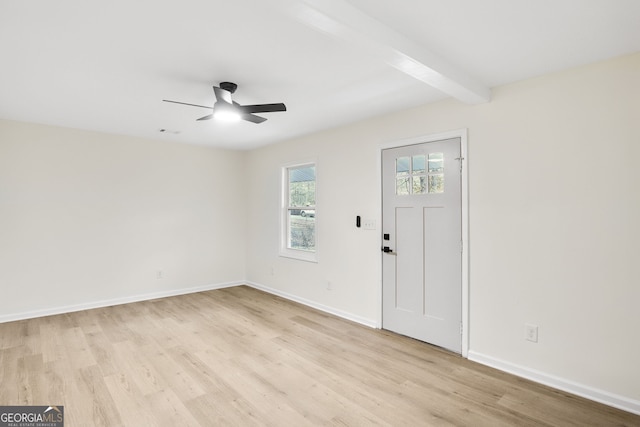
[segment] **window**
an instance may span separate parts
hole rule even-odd
[[[316,262],[316,163],[308,163],[283,168],[283,210],[281,255]]]
[[[423,154],[410,157],[400,157],[396,159],[396,195],[404,195],[434,193],[444,193],[444,158],[443,153],[431,153],[427,156]]]

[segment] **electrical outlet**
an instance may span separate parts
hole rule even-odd
[[[327,281],[327,290],[332,290],[333,288],[332,282],[331,281]]]
[[[156,277],[158,280],[163,278],[163,272],[162,270],[158,270],[156,274]]]
[[[537,325],[529,324],[525,324],[525,339],[532,342],[538,342],[538,327]]]

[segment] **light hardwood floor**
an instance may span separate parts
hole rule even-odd
[[[245,286],[16,322],[0,324],[0,405],[65,405],[65,426],[229,426],[260,425],[289,426],[322,425],[359,426],[365,425],[560,426],[640,426],[640,417],[589,401],[479,365],[429,345],[388,332],[370,329],[256,290]]]

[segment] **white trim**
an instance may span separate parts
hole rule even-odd
[[[467,128],[461,128],[463,129],[452,130],[434,134],[424,135],[389,141],[381,143],[379,147],[382,150],[386,149],[431,142],[455,138],[463,138],[466,142],[467,136]]]
[[[469,299],[470,291],[469,268],[470,264],[469,251],[470,246],[469,241],[469,176],[468,167],[469,163],[468,154],[468,134],[467,129],[460,130],[461,146],[461,155],[463,163],[461,181],[461,229],[463,246],[462,255],[462,339],[462,347],[461,355],[468,358],[470,335],[469,337],[470,309]]]
[[[323,305],[313,301],[266,286],[258,283],[247,281],[243,284],[254,288],[304,305],[347,320],[352,321],[371,328],[376,328],[376,319],[370,319],[331,307]]]
[[[377,293],[376,298],[378,306],[378,310],[376,322],[376,329],[382,329],[383,311],[383,270],[382,272],[383,264],[383,253],[381,250],[378,257],[379,284],[376,293]],[[377,193],[378,218],[377,220],[381,227],[384,225],[382,221],[383,205],[382,190],[383,186],[382,167],[382,152],[385,147],[382,147],[377,150],[377,183],[379,191]],[[382,230],[379,234],[380,238],[382,237]]]
[[[201,292],[237,286],[246,285],[289,300],[300,303],[307,306],[371,328],[377,328],[376,320],[367,318],[317,303],[313,301],[290,294],[258,283],[243,280],[238,281],[200,286],[188,288],[164,291],[106,300],[96,301],[78,304],[4,315],[0,315],[0,323],[16,321],[87,310],[144,301]]]
[[[468,359],[475,362],[542,384],[592,400],[613,407],[629,412],[640,415],[640,401],[612,393],[550,374],[525,367],[502,360],[470,350],[468,353]]]
[[[407,138],[399,140],[385,142],[381,144],[378,150],[378,175],[380,216],[382,217],[382,151],[386,149],[395,148],[456,138],[461,138],[461,155],[464,159],[463,164],[461,182],[461,201],[462,219],[461,230],[463,243],[461,285],[462,322],[461,353],[462,357],[468,357],[470,336],[469,335],[469,295],[470,291],[469,284],[469,197],[468,174],[468,128],[453,130],[440,133]],[[378,291],[379,315],[377,327],[382,328],[382,279],[383,275],[380,269],[380,285]]]
[[[0,315],[0,323],[16,321],[68,313],[131,303],[181,295],[194,293],[236,286],[244,284],[244,281],[232,282],[206,285],[202,286],[163,291],[164,292],[156,292],[106,300],[95,301],[72,305],[55,307],[51,308],[4,315]]]

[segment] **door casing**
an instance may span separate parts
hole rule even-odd
[[[386,149],[431,142],[454,138],[460,138],[462,163],[461,190],[461,214],[462,222],[461,226],[463,247],[462,248],[462,273],[461,277],[462,315],[462,338],[461,355],[466,358],[469,350],[469,212],[468,165],[467,128],[445,132],[426,135],[382,143],[379,147],[377,155],[378,159],[378,183],[379,192],[378,197],[379,215],[382,219],[382,151]],[[383,290],[382,275],[382,262],[380,257],[379,267],[380,285],[378,289],[378,302],[379,310],[376,328],[382,328],[382,317],[383,305],[382,296]],[[382,244],[382,235],[380,230],[379,240]]]

